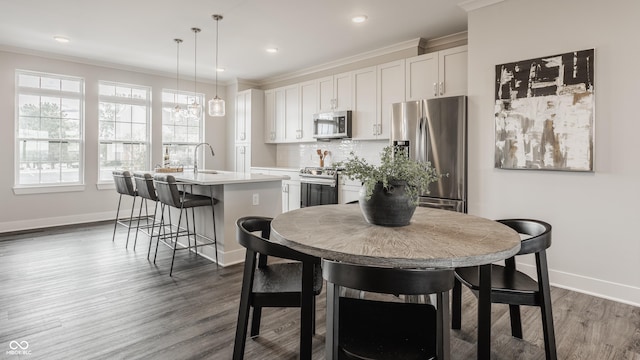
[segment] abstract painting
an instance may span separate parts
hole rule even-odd
[[[525,169],[583,171],[593,171],[594,88],[594,48],[498,65],[496,66],[495,105],[495,167],[505,169]]]

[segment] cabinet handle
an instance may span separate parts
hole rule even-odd
[[[376,135],[381,135],[382,131],[382,124],[379,124],[377,125],[378,131]]]
[[[444,95],[444,82],[440,82],[440,95]]]
[[[433,93],[434,91],[433,95],[436,96],[438,95],[438,84],[434,82],[433,85]]]
[[[372,130],[373,135],[378,135],[376,134],[377,128],[377,124],[373,124],[373,132]]]

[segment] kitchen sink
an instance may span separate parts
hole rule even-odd
[[[218,174],[219,172],[215,170],[209,170],[206,169],[202,170],[198,170],[198,173],[209,174]]]

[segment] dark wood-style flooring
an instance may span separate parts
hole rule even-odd
[[[51,229],[39,232],[0,236],[0,359],[231,359],[242,276],[242,264],[221,268],[205,259],[183,252],[177,254],[173,277],[168,276],[171,254],[169,249],[161,246],[156,264],[147,260],[147,237],[140,238],[135,251],[124,248],[126,231],[120,228],[113,243],[111,223]],[[559,359],[640,359],[640,308],[626,305],[558,288],[552,288],[553,306]],[[295,359],[298,345],[298,309],[264,309],[261,336],[254,340],[247,340],[246,359]],[[524,341],[510,337],[507,306],[493,305],[492,351],[494,359],[544,359],[541,323],[538,309],[523,307]],[[476,299],[465,289],[462,331],[452,331],[452,359],[475,359],[476,319]],[[314,359],[324,359],[325,301],[324,291],[318,299],[317,314],[317,334],[314,339]],[[28,356],[10,352],[14,341],[27,346]]]

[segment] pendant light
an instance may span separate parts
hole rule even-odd
[[[202,113],[202,106],[198,103],[197,90],[197,35],[202,29],[194,27],[190,29],[194,32],[194,89],[193,100],[188,106],[188,111],[190,115],[196,118],[200,118]]]
[[[176,78],[176,92],[174,95],[174,101],[175,105],[171,111],[171,115],[174,121],[182,120],[182,109],[178,103],[177,98],[179,94],[179,61],[180,45],[183,40],[181,39],[174,39],[177,45]]]
[[[216,22],[216,47],[215,72],[215,76],[216,94],[214,98],[208,101],[208,112],[210,116],[220,117],[225,115],[225,104],[224,100],[218,97],[218,60],[218,27],[219,21],[223,19],[223,16],[215,14],[211,16]]]

